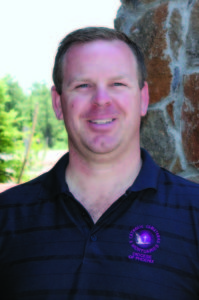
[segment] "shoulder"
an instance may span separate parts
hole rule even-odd
[[[199,184],[195,182],[188,180],[178,175],[176,175],[167,170],[163,168],[160,168],[160,182],[166,186],[170,186],[179,187],[183,189],[189,189],[199,191]]]
[[[199,184],[196,183],[188,180],[172,173],[167,170],[160,168],[160,171],[158,181],[158,192],[165,196],[166,201],[172,201],[172,203],[175,203],[180,205],[188,205],[193,206],[193,205],[199,208]]]
[[[199,184],[195,183],[184,178],[174,174],[156,164],[150,155],[145,149],[141,149],[141,154],[143,163],[142,168],[135,182],[134,186],[134,190],[141,190],[145,189],[156,190],[160,194],[169,195],[173,194],[174,195],[187,195],[199,196]],[[168,197],[163,197],[166,198]]]
[[[22,201],[30,202],[34,199],[39,197],[39,195],[42,189],[43,184],[48,176],[48,173],[45,173],[34,179],[28,182],[18,185],[15,186],[1,193],[0,194],[0,207],[4,204],[14,204],[24,202]]]
[[[14,205],[21,204],[32,203],[41,199],[51,200],[61,189],[61,187],[65,185],[65,172],[66,166],[68,162],[68,155],[66,154],[58,161],[52,169],[45,173],[30,181],[23,184],[18,185],[10,189],[0,193],[0,207],[5,204],[7,205]]]

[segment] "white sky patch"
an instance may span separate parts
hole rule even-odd
[[[86,26],[105,26],[113,28],[113,23],[120,5],[120,0],[30,0],[6,0],[1,4],[0,33],[1,38],[0,57],[0,78],[8,74],[14,77],[26,92],[34,82],[45,82],[50,86],[52,83],[51,76],[55,53],[59,42],[66,34],[73,30]]]

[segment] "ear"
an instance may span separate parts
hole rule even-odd
[[[149,95],[148,86],[147,82],[144,82],[144,85],[141,91],[141,108],[140,113],[141,111],[141,116],[145,116],[146,115],[149,103]]]
[[[58,120],[62,120],[63,119],[63,115],[61,101],[61,97],[58,93],[55,86],[54,85],[51,89],[51,92],[52,104],[55,114]]]

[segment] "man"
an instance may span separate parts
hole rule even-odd
[[[0,220],[1,224],[0,257],[0,289],[3,299],[163,299],[199,299],[199,205],[198,201],[199,186],[176,176],[157,166],[145,150],[140,151],[140,118],[146,114],[149,100],[143,56],[138,47],[122,33],[106,28],[85,28],[74,32],[65,37],[59,47],[52,76],[55,84],[52,88],[52,99],[54,110],[58,119],[63,119],[68,133],[69,151],[55,166],[51,171],[29,182],[2,193],[0,197]]]

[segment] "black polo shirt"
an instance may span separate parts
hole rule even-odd
[[[65,171],[68,161],[68,153],[61,159],[52,170],[29,182],[13,188],[0,194],[0,292],[2,299],[53,300],[71,299],[76,300],[123,299],[192,300],[199,299],[199,185],[185,180],[157,166],[146,151],[142,150],[143,165],[139,174],[133,185],[104,213],[95,225],[87,212],[69,191],[65,179]]]

